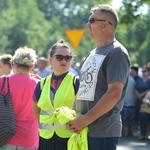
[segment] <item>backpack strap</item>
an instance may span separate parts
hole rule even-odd
[[[76,76],[74,76],[73,78],[73,82],[74,90],[75,88]]]
[[[41,81],[40,84],[40,89],[42,90],[45,84],[47,78],[47,76],[44,80],[43,84],[41,86]]]

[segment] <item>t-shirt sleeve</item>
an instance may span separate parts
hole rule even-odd
[[[39,99],[41,94],[40,83],[41,82],[38,82],[34,91],[34,101],[38,102]]]
[[[79,77],[77,75],[76,77],[74,89],[75,91],[75,96],[77,94],[79,87]]]
[[[123,83],[124,85],[126,82],[126,81],[128,78],[130,67],[130,63],[128,57],[125,53],[120,50],[113,52],[112,56],[110,58],[109,56],[108,63],[106,69],[107,80],[108,84],[112,84],[111,83],[119,81]]]

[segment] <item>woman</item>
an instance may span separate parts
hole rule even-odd
[[[15,51],[15,53],[13,57],[13,66],[15,70],[15,73],[9,76],[10,93],[15,116],[16,120],[16,134],[8,141],[6,145],[0,147],[0,150],[36,150],[38,147],[39,140],[38,131],[39,126],[38,121],[34,116],[32,112],[33,94],[35,88],[37,83],[39,80],[34,77],[33,78],[30,74],[36,62],[36,54],[34,50],[26,47],[21,47]],[[1,77],[0,80],[0,84],[1,86],[2,82],[3,77]],[[4,95],[6,92],[8,91],[4,91]]]
[[[56,108],[63,106],[67,106],[71,108],[72,108],[76,93],[77,93],[79,85],[79,81],[75,76],[75,75],[70,72],[69,71],[72,61],[72,53],[70,48],[69,45],[62,40],[60,40],[55,44],[51,47],[50,52],[50,58],[49,58],[53,73],[49,76],[44,79],[41,80],[37,85],[34,93],[35,97],[35,99],[33,107],[33,111],[36,117],[39,118],[40,128],[39,132],[40,136],[39,150],[50,150],[48,149],[57,150],[66,150],[67,148],[67,142],[72,133],[67,130],[66,130],[65,126],[63,126],[59,124],[57,119],[54,117],[53,113]]]
[[[149,126],[150,120],[150,113],[146,112],[142,112],[141,110],[140,115],[140,134],[139,139],[142,140],[147,139],[149,134],[150,124]],[[143,105],[144,103],[150,106],[150,92],[148,92],[144,98],[143,101]]]

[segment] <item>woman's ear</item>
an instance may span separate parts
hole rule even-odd
[[[34,65],[32,65],[31,67],[30,65],[29,72],[32,72],[34,68]]]
[[[12,63],[12,67],[13,73],[16,73],[16,64],[13,59]]]
[[[52,64],[52,58],[53,57],[49,56],[49,62],[51,66]]]

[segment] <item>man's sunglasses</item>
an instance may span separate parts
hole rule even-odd
[[[103,22],[107,21],[111,26],[112,24],[112,23],[106,20],[100,19],[91,18],[87,21],[92,24],[93,23],[96,21],[100,21]]]
[[[61,60],[65,59],[65,61],[70,62],[70,61],[72,58],[72,56],[66,55],[67,56],[59,55],[54,55],[54,58],[55,56],[58,61],[63,61]]]

